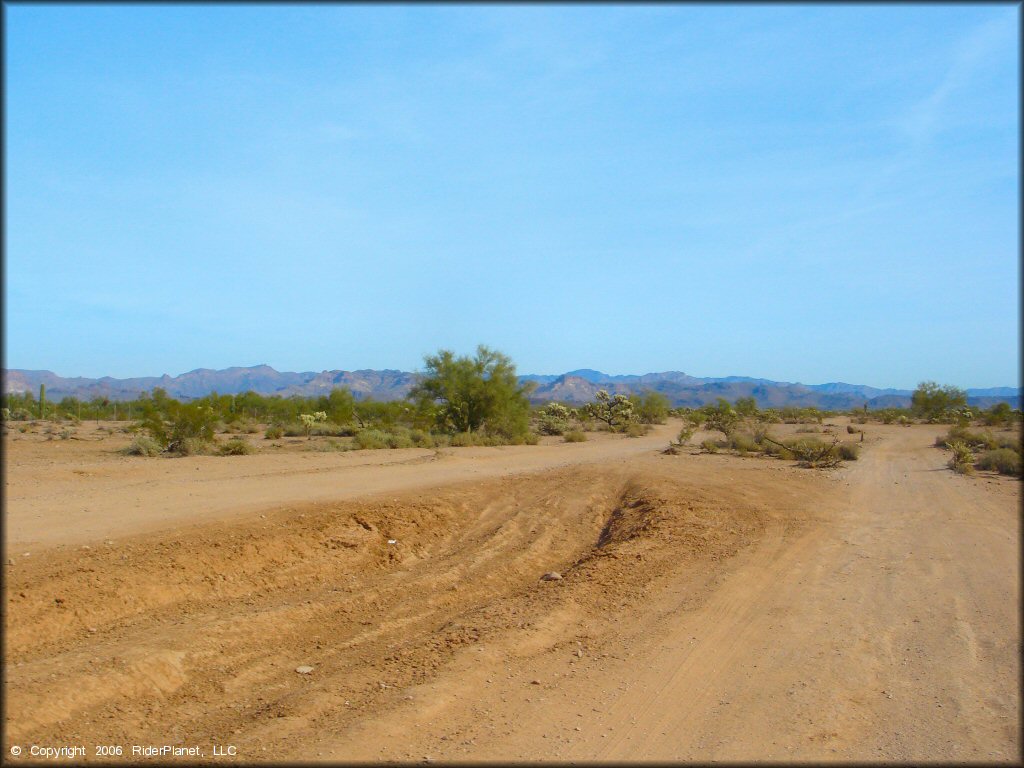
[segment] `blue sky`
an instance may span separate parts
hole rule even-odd
[[[423,355],[444,347],[467,353],[483,342],[512,356],[521,373],[557,373],[584,366],[618,374],[678,369],[697,376],[746,375],[808,383],[836,381],[911,388],[924,379],[972,387],[1016,385],[1019,378],[1019,8],[1012,5],[295,6],[27,5],[6,5],[5,365],[73,376],[137,376],[266,363],[280,370],[420,368]]]

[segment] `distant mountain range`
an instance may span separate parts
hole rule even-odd
[[[4,369],[3,383],[4,393],[38,392],[40,384],[46,384],[47,400],[56,401],[69,396],[89,401],[96,397],[127,401],[161,386],[173,398],[188,400],[202,397],[214,391],[220,394],[238,394],[251,390],[263,395],[310,396],[325,394],[337,387],[350,389],[357,399],[395,400],[406,397],[418,374],[394,370],[375,370],[304,372],[280,372],[266,364],[249,367],[233,367],[222,370],[198,369],[176,376],[128,378],[65,378],[48,371]],[[839,382],[809,385],[738,376],[700,379],[678,371],[632,375],[609,375],[592,369],[581,369],[558,375],[522,375],[519,380],[537,384],[530,398],[535,403],[557,401],[575,404],[592,401],[599,389],[625,394],[653,391],[663,393],[674,406],[699,407],[720,397],[732,402],[741,397],[755,397],[759,407],[812,406],[830,410],[844,410],[868,405],[870,409],[910,406],[912,390],[885,389]],[[1022,389],[1010,387],[967,389],[969,404],[986,408],[1000,401],[1020,408]]]

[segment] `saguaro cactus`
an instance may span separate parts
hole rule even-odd
[[[39,405],[39,418],[41,419],[45,418],[45,384],[40,384]]]

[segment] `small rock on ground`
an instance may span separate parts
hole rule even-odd
[[[315,669],[311,666],[304,665],[296,667],[295,671],[300,674],[310,674]]]
[[[541,580],[547,581],[551,581],[560,580],[563,578],[560,573],[556,572],[548,572],[541,576]]]

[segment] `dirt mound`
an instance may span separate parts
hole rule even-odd
[[[276,756],[313,721],[340,725],[358,714],[390,705],[392,692],[429,681],[461,650],[487,643],[521,656],[579,639],[608,606],[639,599],[650,584],[689,563],[726,557],[757,537],[763,518],[755,509],[712,501],[673,476],[670,465],[650,463],[640,472],[607,466],[584,467],[444,488],[433,494],[283,508],[242,523],[210,523],[175,535],[141,536],[25,561],[9,577],[7,624],[9,730],[12,739],[136,739],[231,740],[251,756],[268,746]],[[559,582],[539,582],[539,576],[554,569],[564,575]],[[313,674],[296,675],[296,665],[314,666]]]

